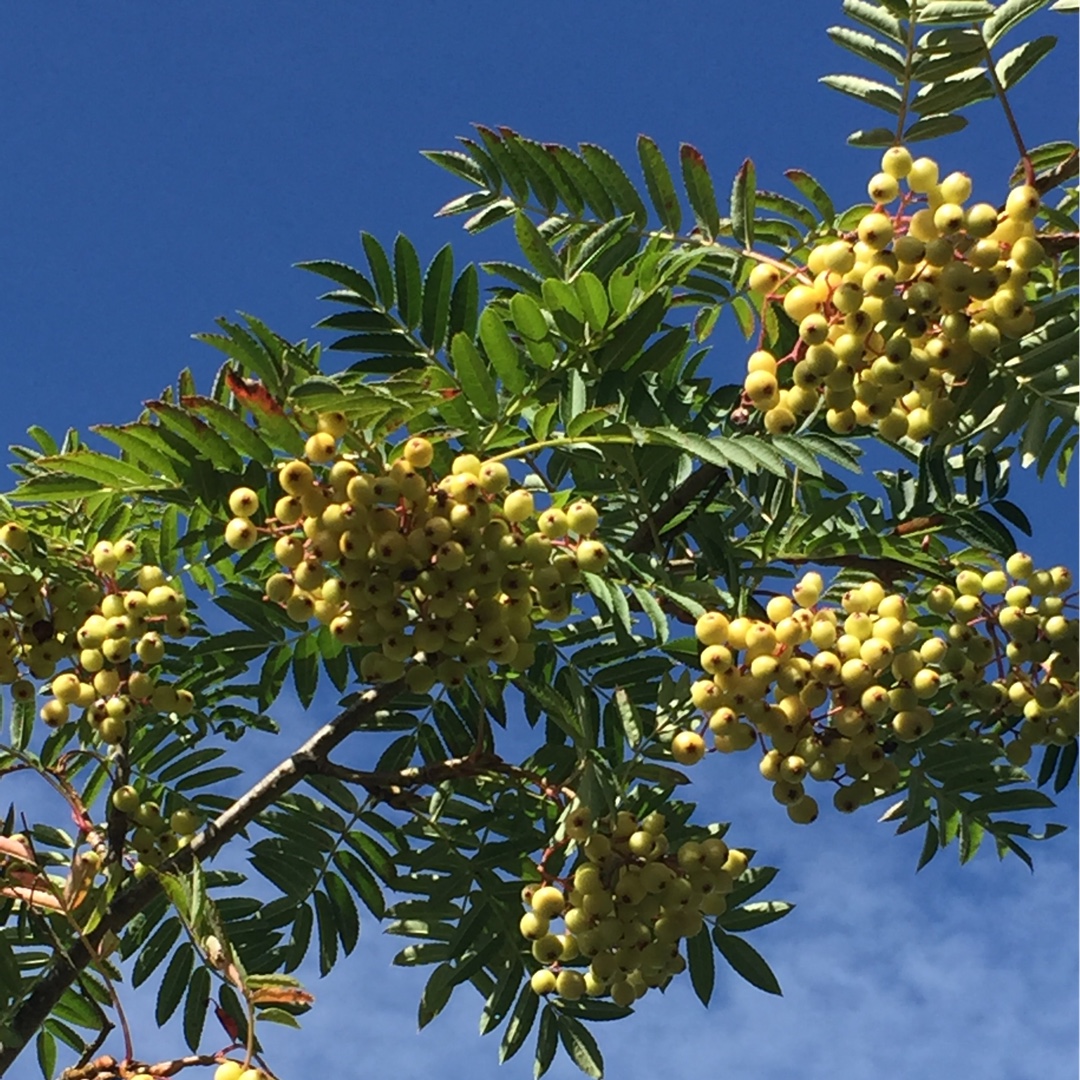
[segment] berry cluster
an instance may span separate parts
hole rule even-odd
[[[773,596],[762,620],[708,611],[696,623],[702,666],[709,677],[692,685],[692,703],[706,713],[717,751],[728,753],[762,745],[760,771],[793,821],[806,824],[818,816],[817,801],[803,789],[806,779],[835,782],[834,806],[847,813],[898,786],[907,757],[902,748],[930,732],[940,709],[959,706],[970,716],[970,731],[995,742],[1010,763],[1024,765],[1035,743],[1067,743],[1078,734],[1078,620],[1066,613],[1066,596],[1073,580],[1066,567],[1036,571],[1029,556],[1017,553],[1001,568],[984,574],[961,569],[953,587],[938,584],[918,603],[886,590],[879,581],[869,581],[843,594],[840,608],[818,605],[824,582],[817,572],[807,573],[788,596]]]
[[[533,619],[563,620],[570,614],[573,587],[583,571],[597,572],[607,564],[608,551],[600,541],[590,538],[598,526],[598,511],[584,500],[538,512],[530,490],[514,486],[506,465],[467,454],[456,457],[449,474],[440,478],[433,474],[434,447],[426,438],[410,438],[389,469],[367,474],[338,448],[348,422],[341,413],[320,414],[318,431],[307,440],[304,459],[285,462],[277,474],[283,493],[262,529],[251,520],[260,508],[257,494],[247,487],[234,490],[228,502],[234,517],[225,528],[225,541],[236,550],[248,550],[267,532],[275,538],[274,556],[282,568],[266,580],[266,596],[302,625],[315,618],[345,644],[369,647],[359,666],[364,679],[378,684],[405,676],[411,690],[425,694],[436,683],[460,686],[469,667],[493,662],[522,668],[531,663]]]
[[[134,588],[121,588],[117,576],[122,566],[135,558],[138,549],[130,539],[98,542],[79,568],[79,583],[55,580],[31,564],[0,558],[0,684],[8,684],[16,701],[32,701],[37,694],[33,679],[51,679],[51,697],[41,706],[40,717],[50,727],[59,727],[70,719],[73,708],[82,709],[98,737],[106,744],[117,744],[125,738],[129,724],[142,710],[189,715],[196,705],[192,694],[160,679],[155,670],[166,655],[165,637],[182,638],[191,630],[183,596],[170,585],[162,568],[145,564],[134,574]],[[0,543],[14,553],[30,555],[30,535],[20,524],[11,521],[0,528]],[[68,661],[72,666],[56,673]]]
[[[750,274],[748,286],[768,303],[779,302],[798,326],[798,342],[783,359],[762,348],[750,355],[743,398],[764,413],[765,428],[772,434],[788,433],[823,400],[827,426],[842,435],[861,427],[875,426],[884,439],[923,439],[945,427],[956,411],[951,394],[978,361],[993,352],[1003,337],[1017,338],[1032,329],[1034,318],[1023,291],[1033,271],[1046,258],[1032,224],[1041,204],[1037,190],[1025,184],[1010,191],[1003,214],[987,202],[965,206],[973,190],[969,176],[957,171],[939,180],[939,165],[929,157],[914,159],[905,147],[889,148],[868,188],[876,208],[861,219],[855,234],[823,241],[811,250],[804,268],[768,261],[759,263]]]
[[[731,848],[717,835],[684,842],[674,851],[669,847],[664,814],[654,811],[641,820],[626,810],[593,825],[587,811],[572,813],[566,825],[567,836],[576,842],[582,857],[568,877],[548,879],[553,883],[525,886],[523,900],[529,909],[520,920],[521,935],[531,943],[531,956],[542,966],[532,974],[531,987],[538,995],[555,994],[568,1001],[586,996],[608,997],[621,1006],[629,1005],[653,988],[661,988],[687,967],[679,942],[696,935],[704,926],[704,917],[724,914],[727,896],[749,863],[745,852]],[[565,931],[555,934],[551,921],[561,917]]]
[[[188,808],[177,809],[166,819],[162,814],[160,805],[151,801],[143,801],[137,789],[129,784],[114,789],[111,799],[114,809],[123,814],[134,827],[129,839],[130,848],[138,855],[140,865],[136,865],[136,874],[142,873],[140,866],[153,867],[172,854],[196,832],[199,823],[197,815]]]

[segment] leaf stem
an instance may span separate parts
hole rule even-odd
[[[1024,171],[1026,184],[1034,186],[1035,181],[1034,167],[1019,129],[1018,123],[1007,98],[1005,89],[1000,80],[996,71],[989,45],[987,44],[981,24],[975,24],[986,60],[988,75],[992,83],[997,97],[1001,104],[1008,125],[1019,152]]]
[[[915,40],[917,29],[917,6],[918,0],[911,0],[908,22],[908,33],[906,45],[905,66],[902,82],[902,97],[897,119],[897,126],[895,138],[895,145],[902,145],[904,128],[910,103],[913,61],[915,52]]]

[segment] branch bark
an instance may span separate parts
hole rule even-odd
[[[652,528],[659,533],[695,499],[714,485],[718,485],[727,479],[727,473],[718,466],[702,462],[699,467],[671,492],[651,516],[652,526],[648,518],[640,523],[624,545],[625,550],[632,553],[641,553],[649,550],[652,542]]]

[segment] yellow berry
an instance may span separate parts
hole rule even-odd
[[[808,315],[820,309],[821,303],[815,291],[811,287],[803,285],[796,285],[784,296],[783,305],[784,310],[794,321],[799,322]]]
[[[535,914],[544,919],[550,919],[562,914],[565,904],[565,898],[561,890],[553,886],[544,886],[536,891],[531,898],[531,906]]]
[[[682,731],[677,734],[672,741],[671,746],[672,755],[679,764],[688,766],[695,764],[701,760],[705,753],[705,742],[696,732],[688,731]]]
[[[883,172],[894,178],[903,179],[910,173],[913,162],[911,153],[904,146],[893,146],[886,150],[881,161],[881,168]]]
[[[970,198],[972,191],[972,182],[970,176],[960,171],[954,171],[941,180],[939,187],[942,197],[946,203],[962,204]]]
[[[939,169],[937,162],[928,157],[922,157],[913,161],[906,177],[909,189],[917,193],[927,193],[938,184]]]
[[[780,282],[782,275],[779,269],[769,264],[759,263],[751,270],[748,280],[748,287],[752,291],[764,294],[772,292]]]
[[[329,435],[333,439],[340,439],[348,432],[349,422],[345,414],[339,411],[321,412],[317,418],[317,432]]]
[[[885,214],[876,212],[865,215],[859,224],[858,231],[859,240],[875,251],[881,251],[889,244],[893,236],[893,227],[892,220]]]
[[[250,549],[258,541],[258,531],[248,518],[237,517],[231,520],[226,526],[224,536],[225,542],[230,548],[240,551]]]
[[[230,511],[236,518],[250,518],[259,508],[259,499],[257,493],[249,487],[241,487],[232,491],[229,496],[228,503]]]
[[[304,455],[310,462],[324,464],[332,460],[336,453],[336,441],[334,436],[324,431],[318,431],[307,439],[304,450]]]
[[[897,178],[885,172],[880,172],[871,178],[867,188],[870,198],[877,204],[889,203],[898,197],[899,191],[899,186]]]
[[[1018,222],[1031,222],[1037,214],[1040,204],[1040,198],[1037,190],[1029,185],[1023,185],[1010,191],[1005,203],[1005,212],[1008,217]]]
[[[744,390],[753,403],[761,409],[769,409],[775,407],[779,402],[779,386],[775,375],[767,370],[751,370],[747,375],[744,384]]]

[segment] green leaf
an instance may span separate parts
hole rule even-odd
[[[42,1029],[38,1033],[35,1043],[37,1059],[43,1075],[48,1080],[55,1075],[55,1071],[57,1059],[57,1047],[55,1038],[48,1030]]]
[[[538,997],[527,981],[519,993],[501,1042],[499,1053],[500,1064],[507,1061],[519,1051],[535,1020],[538,1007]]]
[[[443,150],[441,151],[420,151],[421,155],[430,161],[462,179],[481,187],[486,184],[486,179],[483,171],[473,159],[460,151]]]
[[[678,233],[681,227],[682,211],[671,174],[656,143],[645,135],[639,135],[637,142],[638,153],[649,196],[657,215],[665,227],[672,232]]]
[[[644,729],[644,724],[639,712],[625,690],[617,687],[614,697],[614,703],[620,719],[622,729],[628,744],[632,747],[636,747],[642,740]]]
[[[257,1015],[260,1022],[266,1021],[275,1023],[295,1029],[300,1029],[300,1024],[298,1020],[294,1015],[283,1008],[273,1007],[260,1007]]]
[[[479,132],[490,158],[497,166],[499,174],[507,184],[518,203],[523,203],[528,199],[529,189],[527,181],[521,170],[519,162],[509,150],[500,134],[494,130],[483,125],[475,124],[475,128]]]
[[[564,1013],[553,1013],[557,1020],[560,1040],[567,1052],[581,1071],[595,1080],[599,1080],[603,1075],[603,1059],[595,1039],[585,1026],[572,1017]]]
[[[455,283],[451,294],[448,331],[450,337],[460,331],[475,337],[478,318],[479,288],[477,267],[473,264],[469,264],[464,269]]]
[[[519,246],[531,265],[543,276],[559,278],[563,275],[563,267],[547,242],[525,212],[519,210],[515,215],[514,229]]]
[[[547,214],[554,214],[559,201],[559,187],[554,176],[557,172],[541,144],[524,138],[505,126],[500,128],[503,145],[528,183],[537,200]]]
[[[228,438],[239,452],[267,467],[273,462],[274,454],[272,448],[234,411],[209,398],[197,396],[182,399],[183,406],[197,413]]]
[[[43,468],[68,475],[81,477],[98,482],[104,490],[127,490],[135,488],[151,488],[164,486],[159,478],[138,468],[132,462],[90,450],[82,449],[72,453],[53,458],[39,458],[37,464]]]
[[[486,1000],[480,1021],[480,1034],[484,1035],[489,1033],[499,1025],[513,1003],[521,982],[521,970],[519,962],[510,962]]]
[[[394,279],[396,287],[398,309],[404,323],[411,329],[419,326],[423,308],[423,295],[419,257],[411,241],[403,234],[399,233],[395,240],[394,249]]]
[[[738,975],[756,987],[766,992],[778,995],[783,994],[775,976],[763,958],[751,945],[741,938],[726,933],[717,925],[713,930],[713,939],[719,952]]]
[[[630,589],[641,608],[649,617],[653,625],[658,642],[663,645],[669,640],[670,632],[668,619],[662,608],[650,591],[631,583]]]
[[[378,920],[385,917],[386,907],[382,891],[377,881],[364,863],[349,851],[340,850],[334,853],[333,861],[336,867],[356,893],[359,898]]]
[[[807,432],[799,435],[798,439],[802,444],[813,452],[854,473],[858,474],[862,472],[858,462],[858,454],[852,452],[850,440],[821,435]]]
[[[320,974],[324,976],[330,972],[337,960],[338,948],[337,916],[335,907],[330,897],[320,890],[316,890],[313,897],[316,917]]]
[[[546,339],[551,332],[542,308],[533,297],[521,292],[512,295],[509,304],[510,314],[516,328],[521,335],[530,341],[538,342]]]
[[[551,1004],[562,1014],[585,1020],[606,1021],[621,1019],[633,1014],[632,1008],[617,1005],[612,1001],[588,998],[571,1001],[556,998]]]
[[[180,933],[181,925],[178,919],[170,918],[162,924],[142,947],[133,967],[132,976],[132,986],[137,987],[147,979],[160,964],[172,948]]]
[[[632,380],[648,372],[660,372],[666,370],[672,361],[681,360],[689,340],[690,331],[686,326],[673,328],[661,334],[644,350],[635,359],[631,359],[622,369],[627,372],[627,379]]]
[[[866,148],[881,148],[890,146],[895,140],[894,132],[887,128],[879,127],[871,129],[860,129],[848,136],[847,141],[849,145]]]
[[[579,340],[581,336],[581,328],[585,321],[585,315],[576,291],[571,284],[556,278],[548,278],[542,282],[542,297],[545,305],[552,313],[556,323],[564,334],[571,340]]]
[[[785,171],[784,175],[814,207],[825,221],[831,221],[835,216],[836,212],[833,202],[823,187],[811,174],[799,169],[790,169]]]
[[[374,236],[366,232],[361,232],[361,239],[373,278],[380,304],[386,310],[393,308],[396,300],[394,278],[389,259],[383,247]]]
[[[175,951],[164,974],[158,990],[155,1012],[156,1021],[160,1027],[172,1016],[183,997],[188,984],[195,958],[194,949],[190,943],[185,941]]]
[[[919,22],[925,25],[944,23],[970,22],[984,19],[994,13],[993,5],[983,0],[931,0],[933,1],[920,7]]]
[[[992,49],[1007,33],[1028,17],[1046,5],[1050,0],[1004,0],[985,22],[982,29],[988,48]]]
[[[27,701],[16,701],[13,707],[11,725],[11,740],[15,749],[22,750],[29,744],[32,734],[37,713],[37,709],[34,700]]]
[[[882,43],[871,35],[840,26],[827,28],[827,35],[838,44],[864,59],[887,71],[898,78],[903,78],[905,71],[904,57],[896,50]]]
[[[727,899],[729,906],[728,911],[717,920],[722,925],[729,912],[766,888],[774,879],[779,871],[773,867],[762,866],[749,868],[741,875]]]
[[[483,359],[470,337],[462,331],[454,336],[451,346],[451,355],[456,376],[466,398],[485,419],[494,420],[498,418],[498,399],[495,384]]]
[[[648,340],[659,328],[668,306],[665,297],[659,293],[654,293],[623,322],[615,327],[608,342],[596,357],[596,365],[604,371],[623,367],[640,352]]]
[[[205,334],[194,334],[195,339],[210,345],[240,363],[264,382],[271,393],[276,395],[282,390],[283,365],[275,350],[268,348],[264,342],[246,329],[219,317],[216,322],[225,331],[225,335]],[[249,325],[254,329],[257,321],[248,318]]]
[[[541,1017],[537,1040],[533,1075],[536,1080],[543,1076],[549,1068],[558,1045],[558,1036],[557,1023],[553,1008],[550,1004],[545,1004]]]
[[[317,688],[319,676],[319,657],[317,641],[313,633],[308,633],[297,640],[293,657],[293,678],[298,697],[305,708],[309,707],[313,700]]]
[[[707,927],[703,927],[699,932],[687,941],[687,956],[690,978],[694,991],[703,1005],[707,1007],[713,992],[715,977],[715,966],[712,941]]]
[[[493,307],[489,306],[481,314],[479,320],[479,336],[485,352],[499,378],[511,393],[519,394],[524,390],[527,383],[526,373],[521,365],[521,356],[509,333],[501,316]]]
[[[648,217],[646,207],[620,164],[609,152],[598,146],[582,142],[580,146],[583,159],[598,179],[604,186],[612,200],[623,213],[632,215],[636,224],[644,227]]]
[[[230,444],[209,424],[180,407],[161,401],[148,401],[145,406],[161,421],[162,425],[177,435],[192,448],[196,456],[209,460],[219,469],[233,473],[242,471],[242,461]]]
[[[197,1052],[201,1038],[207,1010],[210,1003],[210,973],[206,967],[198,966],[192,974],[184,1007],[183,1026],[186,1043],[193,1052]]]
[[[961,821],[959,851],[959,859],[961,864],[965,864],[973,858],[977,851],[985,834],[984,826],[973,818],[963,817]]]
[[[805,446],[799,436],[779,435],[772,437],[771,441],[773,446],[786,458],[794,463],[808,475],[819,479],[823,474],[821,468],[816,458],[809,448]]]
[[[773,922],[787,915],[796,905],[783,901],[762,901],[728,909],[719,920],[726,931],[733,932],[745,932]]]
[[[1046,35],[1022,44],[1004,55],[995,65],[995,72],[1004,89],[1009,90],[1025,76],[1053,49],[1057,42],[1057,37]]]
[[[954,111],[994,97],[995,91],[989,79],[981,67],[975,67],[949,76],[939,81],[923,86],[912,101],[912,108],[921,116],[950,113]]]
[[[575,438],[585,433],[598,423],[611,416],[615,406],[606,406],[586,410],[573,417],[566,426],[566,433],[569,438]]]
[[[899,20],[893,17],[879,5],[865,0],[843,0],[842,10],[853,19],[865,25],[896,42],[905,44],[904,30]]]
[[[576,191],[580,197],[584,199],[601,220],[607,221],[615,215],[615,208],[604,187],[585,162],[566,147],[556,144],[547,144],[546,149],[567,181]]]
[[[600,332],[606,325],[610,311],[606,291],[603,284],[596,275],[588,271],[581,271],[575,277],[572,284],[579,301],[586,320],[594,333]]]
[[[1062,747],[1051,744],[1044,747],[1044,751],[1039,771],[1036,780],[1036,786],[1041,787],[1049,781],[1054,772]]]
[[[732,227],[735,237],[740,240],[747,249],[752,248],[754,239],[754,224],[756,193],[756,171],[751,159],[747,158],[737,171],[732,190],[730,208]]]
[[[421,323],[421,338],[434,350],[441,349],[446,339],[453,282],[453,251],[451,245],[446,244],[434,257],[428,267],[424,278]]]
[[[924,866],[928,864],[940,849],[939,842],[939,835],[937,829],[932,823],[928,822],[923,847],[917,864],[916,871],[921,870]]]
[[[180,477],[176,467],[183,462],[183,457],[168,444],[160,428],[146,424],[133,424],[120,427],[109,425],[93,425],[89,429],[112,442],[136,460],[174,480]]]
[[[967,126],[968,122],[966,118],[960,115],[952,113],[943,113],[924,116],[906,129],[904,135],[904,142],[916,142],[954,133],[963,129]]]
[[[345,264],[330,260],[313,260],[295,264],[297,268],[306,270],[328,278],[344,286],[367,303],[372,304],[376,302],[376,292],[370,281],[359,271]]]
[[[493,203],[466,220],[463,227],[468,233],[475,234],[487,229],[511,216],[516,211],[516,205],[512,199],[504,198]]]
[[[1054,779],[1053,790],[1059,794],[1069,785],[1076,768],[1080,746],[1075,738],[1063,748],[1061,753],[1057,771]]]
[[[902,99],[896,90],[877,81],[858,76],[844,74],[822,76],[818,81],[849,96],[896,115],[900,113]]]
[[[1006,811],[1010,812],[1039,809],[1053,809],[1056,805],[1050,797],[1041,791],[1030,789],[1014,789],[993,792],[976,798],[968,808],[970,814],[986,814]]]
[[[720,219],[713,185],[703,156],[697,148],[688,143],[682,143],[680,147],[680,162],[683,180],[691,207],[698,225],[710,240],[720,232]]]
[[[920,83],[932,82],[982,63],[985,55],[983,40],[979,30],[974,28],[954,28],[933,31],[924,36],[915,53],[912,68],[912,77]]]

